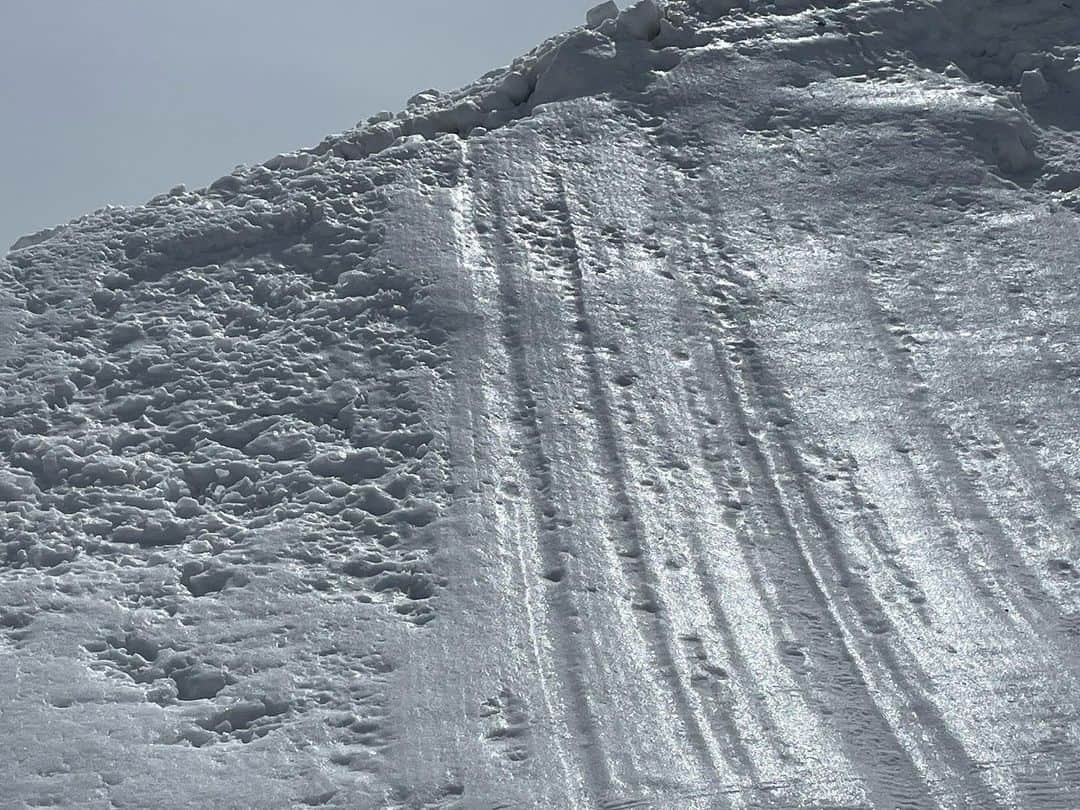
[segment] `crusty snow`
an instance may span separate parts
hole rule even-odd
[[[607,2],[573,30],[457,92],[420,91],[407,108],[191,191],[178,187],[138,208],[108,208],[17,242],[0,270],[0,808],[691,808],[1080,808],[1080,284],[1080,5],[1058,0],[646,0],[620,12]]]

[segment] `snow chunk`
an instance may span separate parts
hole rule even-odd
[[[309,468],[313,474],[328,477],[337,477],[349,482],[356,482],[378,478],[390,468],[390,462],[375,448],[362,448],[354,451],[347,451],[336,450],[318,455],[309,462]]]
[[[245,445],[244,452],[252,456],[268,455],[278,461],[293,460],[309,454],[314,450],[314,444],[304,433],[293,432],[272,433],[268,432],[260,435]]]
[[[54,227],[43,229],[32,234],[20,238],[10,246],[10,251],[12,252],[41,244],[51,239],[65,229],[66,226],[60,225]]]
[[[273,170],[291,170],[298,171],[310,168],[313,164],[315,159],[313,155],[297,152],[279,154],[262,164],[267,168]]]
[[[641,0],[618,15],[618,25],[620,33],[631,38],[643,40],[650,40],[660,33],[660,22],[662,14],[660,9],[654,0]]]
[[[30,500],[39,494],[38,488],[31,476],[3,470],[0,474],[0,501],[19,501]]]
[[[561,43],[558,48],[537,66],[539,76],[530,101],[534,106],[555,101],[561,101],[588,95],[610,83],[617,55],[613,42],[602,34],[589,30],[581,30]]]
[[[407,107],[423,106],[427,105],[436,104],[447,98],[446,93],[437,89],[429,88],[413,95],[406,103]]]
[[[532,91],[532,87],[527,77],[518,71],[510,71],[501,80],[497,86],[497,91],[505,95],[510,101],[514,105],[520,104],[527,100]]]
[[[586,15],[586,19],[588,27],[593,28],[598,28],[605,20],[617,18],[619,11],[618,6],[612,0],[608,0],[589,9]]]
[[[181,518],[191,518],[201,513],[202,509],[196,500],[188,496],[184,496],[177,501],[174,510],[176,515]]]
[[[199,666],[190,666],[173,671],[171,676],[175,683],[178,691],[179,700],[196,700],[212,698],[225,688],[227,682],[225,676],[221,671]]]
[[[357,270],[343,272],[338,278],[335,289],[336,294],[340,297],[353,297],[370,295],[376,290],[370,274]]]
[[[1034,69],[1023,72],[1021,79],[1021,93],[1024,103],[1028,105],[1036,104],[1047,97],[1049,90],[1048,83],[1040,70]]]
[[[993,142],[993,150],[999,166],[1005,171],[1011,173],[1020,173],[1030,170],[1038,164],[1038,160],[1033,150],[1034,137],[1030,131],[1021,127],[1011,126],[997,130]]]

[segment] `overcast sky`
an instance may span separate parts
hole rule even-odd
[[[16,238],[110,203],[137,204],[179,183],[200,187],[242,163],[260,162],[274,154],[314,143],[382,109],[397,111],[414,92],[430,87],[453,89],[510,60],[549,36],[581,23],[590,0],[199,0],[176,2],[141,0],[0,0],[0,256]]]

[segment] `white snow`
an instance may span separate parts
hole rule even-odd
[[[1080,13],[1060,1],[862,0],[829,3],[645,0],[621,11],[609,2],[587,12],[586,23],[455,92],[429,90],[322,143],[237,169],[205,189],[176,188],[135,209],[106,208],[18,242],[0,265],[0,798],[2,807],[692,808],[813,807],[1080,807],[1080,661],[1075,644],[1080,605],[1077,243],[1080,177]]]

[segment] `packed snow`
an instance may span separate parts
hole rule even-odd
[[[290,808],[1080,808],[1080,408],[1080,304],[1074,256],[1080,233],[1080,6],[1053,0],[644,0],[620,11],[611,1],[585,11],[585,23],[456,92],[429,90],[317,145],[242,168],[199,191],[179,186],[137,208],[107,208],[16,242],[0,267],[0,808]]]

